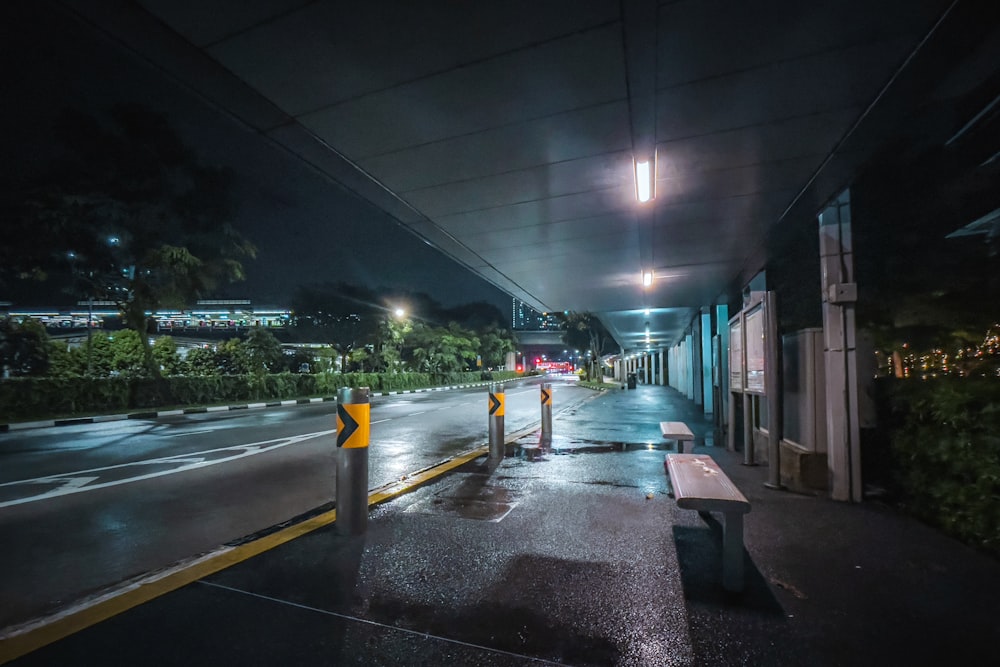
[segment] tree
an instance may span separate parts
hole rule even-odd
[[[272,333],[261,327],[254,327],[248,334],[242,346],[247,369],[251,374],[261,374],[278,371],[283,361],[283,354],[280,342]]]
[[[414,325],[406,341],[408,355],[415,370],[426,372],[453,372],[463,370],[470,366],[470,361],[475,359],[480,343],[474,332],[466,330],[456,323],[452,323],[447,327],[435,327],[421,322]]]
[[[121,311],[125,325],[139,335],[146,374],[159,375],[147,337],[147,313],[164,306],[180,307],[223,283],[244,278],[241,259],[255,256],[255,248],[232,228],[231,173],[201,163],[161,116],[141,106],[121,105],[110,109],[110,128],[91,115],[70,111],[63,114],[55,130],[68,149],[68,156],[30,187],[19,203],[12,222],[16,230],[31,231],[28,242],[18,244],[9,274],[42,278],[71,260],[87,294],[115,301]]]
[[[8,317],[0,321],[0,376],[10,375],[15,377],[44,375],[48,372],[50,363],[51,342],[43,324],[31,318],[17,322]]]
[[[176,342],[172,336],[161,336],[155,340],[152,349],[152,353],[154,359],[161,371],[167,375],[174,375],[179,373],[181,369],[180,359],[177,350]]]
[[[365,372],[369,369],[372,356],[372,351],[367,347],[355,348],[351,353],[348,360],[350,370],[355,371]]]
[[[502,365],[506,360],[507,354],[516,350],[516,344],[510,331],[494,326],[482,331],[477,335],[480,342],[479,354],[482,358],[484,366],[495,367]]]
[[[214,375],[218,374],[218,366],[215,353],[211,348],[205,347],[191,348],[187,353],[184,362],[184,368],[186,373],[199,376]]]
[[[93,332],[83,344],[72,351],[73,365],[77,374],[87,376],[88,370],[91,377],[108,377],[113,369],[113,342],[108,334],[104,332]]]
[[[409,319],[401,320],[391,315],[385,315],[379,323],[375,346],[374,364],[377,371],[386,372],[398,372],[405,339],[413,329],[413,325]]]
[[[377,296],[368,288],[342,283],[325,284],[302,287],[296,292],[292,303],[296,318],[296,328],[299,340],[330,343],[341,355],[341,368],[347,371],[353,351],[375,342],[380,318],[384,317],[385,309],[377,305]]]
[[[563,316],[563,341],[566,345],[575,349],[584,349],[590,351],[590,361],[586,368],[586,380],[600,379],[602,375],[598,370],[601,356],[605,354],[612,338],[597,316],[589,312],[569,312]]]
[[[112,368],[115,373],[131,376],[142,376],[148,367],[145,351],[148,347],[148,341],[145,333],[141,334],[132,330],[124,330],[116,333],[112,340]]]
[[[242,375],[248,373],[249,367],[245,346],[239,338],[233,338],[220,343],[215,350],[215,356],[216,372],[223,375]]]

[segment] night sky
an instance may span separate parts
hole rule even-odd
[[[164,115],[188,145],[194,148],[203,162],[234,169],[237,179],[236,198],[240,205],[234,224],[258,247],[258,259],[245,262],[248,280],[228,286],[218,297],[251,298],[256,305],[288,305],[298,285],[342,281],[372,287],[402,288],[427,294],[447,307],[482,300],[493,304],[509,315],[510,297],[424,243],[375,207],[329,182],[294,157],[215,110],[167,78],[162,73],[60,8],[41,3],[15,2],[0,6],[0,45],[4,64],[2,117],[4,131],[0,137],[0,187],[11,187],[55,158],[60,150],[49,136],[56,113],[69,106],[100,115],[117,102],[139,102]],[[14,294],[0,294],[0,300],[19,302],[29,297],[14,290]]]

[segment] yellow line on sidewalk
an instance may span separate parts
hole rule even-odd
[[[215,552],[177,569],[151,575],[107,595],[88,602],[76,608],[61,612],[15,631],[0,640],[0,665],[88,628],[123,612],[258,555],[335,522],[336,510],[331,510],[249,542]],[[376,490],[368,498],[369,507],[386,501],[411,491],[430,480],[488,453],[487,447],[480,447]]]

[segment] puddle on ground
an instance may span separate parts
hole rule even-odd
[[[417,501],[403,511],[410,513],[420,513],[483,521],[498,522],[505,518],[517,504],[516,493],[511,489],[490,484],[490,475],[466,474],[439,490],[432,496]]]
[[[649,451],[676,451],[676,447],[673,443],[663,442],[612,442],[582,439],[575,439],[570,441],[558,441],[547,447],[542,447],[542,456],[573,454],[596,454],[620,452]],[[518,456],[539,460],[539,458],[532,456],[527,456],[525,446],[529,451],[538,445],[537,439],[520,441],[516,443],[516,452]]]

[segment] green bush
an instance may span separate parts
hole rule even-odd
[[[334,396],[341,387],[369,387],[374,392],[397,391],[444,385],[467,384],[481,381],[479,372],[433,374],[425,373],[391,373],[304,374],[285,372],[276,374],[232,375],[192,375],[157,378],[135,377],[90,378],[76,377],[23,377],[0,381],[0,424],[56,416],[102,414],[180,405],[194,406],[230,402],[238,403],[270,401],[315,396]],[[513,372],[493,372],[493,382],[518,376]]]
[[[893,467],[904,505],[910,512],[968,543],[1000,556],[1000,382],[989,379],[939,378],[927,381],[898,381],[889,383],[888,392]]]

